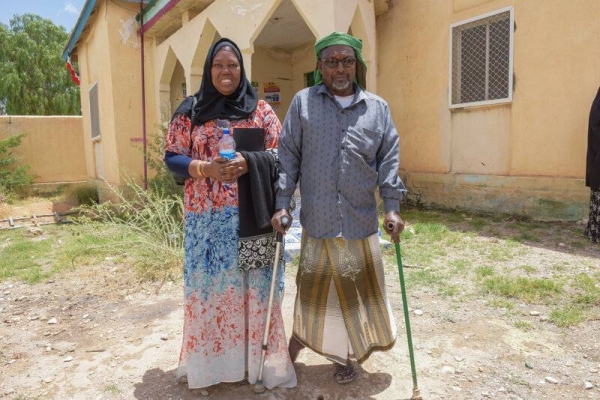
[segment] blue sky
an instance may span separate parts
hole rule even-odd
[[[0,23],[8,25],[11,18],[16,14],[21,15],[27,13],[32,13],[51,20],[57,25],[63,26],[69,34],[73,28],[82,8],[86,0],[0,0]]]

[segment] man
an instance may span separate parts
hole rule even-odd
[[[337,383],[348,383],[356,377],[356,370],[350,359],[365,361],[373,350],[386,350],[393,346],[396,335],[396,326],[385,291],[384,272],[379,246],[377,208],[375,193],[377,187],[385,209],[384,228],[395,242],[405,226],[399,214],[399,203],[406,190],[398,175],[399,157],[399,139],[386,102],[361,88],[357,80],[357,68],[363,77],[366,68],[361,51],[363,42],[347,34],[333,33],[315,43],[317,69],[315,73],[316,86],[305,89],[296,94],[286,116],[279,145],[280,174],[275,213],[271,221],[277,231],[284,233],[286,228],[281,226],[281,217],[287,216],[292,196],[299,181],[302,200],[300,219],[303,230],[292,336],[289,346],[292,362],[305,345],[336,363],[334,378]]]

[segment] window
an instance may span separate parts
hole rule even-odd
[[[314,77],[314,71],[312,71],[304,74],[305,82],[305,87],[309,87],[314,86],[315,82]]]
[[[450,28],[451,45],[450,108],[509,102],[512,100],[512,93],[513,71],[512,58],[514,23],[513,8],[509,7],[489,14],[453,24]]]
[[[100,131],[100,126],[99,121],[100,119],[99,114],[98,91],[97,82],[92,87],[89,92],[90,111],[91,127],[91,134],[92,140],[99,139],[101,134]]]

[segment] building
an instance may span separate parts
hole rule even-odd
[[[580,219],[587,214],[589,191],[584,185],[586,139],[589,108],[600,83],[600,19],[600,2],[593,0],[558,1],[494,0],[203,0],[87,1],[62,55],[78,61],[81,85],[86,164],[89,178],[121,183],[121,172],[138,177],[145,173],[142,139],[159,134],[183,97],[199,89],[207,48],[220,37],[232,38],[242,50],[245,66],[260,96],[271,102],[282,120],[295,92],[310,84],[315,63],[314,41],[334,31],[349,32],[363,40],[365,59],[368,65],[367,89],[387,99],[401,137],[401,175],[409,187],[411,199],[426,204],[473,210],[527,215],[544,219]]]

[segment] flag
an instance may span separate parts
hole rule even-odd
[[[74,83],[78,85],[80,85],[80,79],[73,66],[71,62],[71,60],[69,56],[66,63],[66,68],[67,68],[71,75],[71,78]]]

